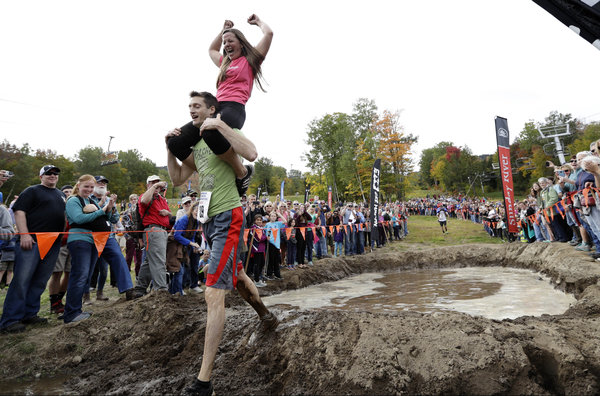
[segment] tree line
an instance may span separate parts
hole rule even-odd
[[[567,162],[570,156],[590,149],[590,143],[600,138],[600,122],[587,123],[570,115],[553,111],[542,121],[530,121],[525,124],[510,147],[514,189],[517,194],[527,194],[531,185],[541,177],[553,177],[553,168],[546,166],[546,161],[561,165],[552,139],[543,137],[538,130],[550,127],[559,127],[568,125],[570,134],[560,138]],[[473,155],[468,146],[457,147],[451,142],[440,142],[433,147],[423,150],[419,164],[419,185],[424,188],[436,187],[444,191],[482,195],[479,188],[484,189],[483,194],[501,190],[500,170],[494,165],[498,164],[498,152],[481,156]]]
[[[106,158],[106,154],[101,147],[87,146],[79,150],[72,159],[51,150],[34,149],[28,144],[18,147],[5,140],[0,143],[0,168],[14,172],[14,176],[5,183],[2,189],[5,201],[10,202],[13,195],[17,195],[27,187],[39,183],[39,169],[43,166],[49,164],[55,165],[61,169],[58,188],[67,184],[74,185],[79,176],[84,174],[103,175],[109,180],[109,190],[118,195],[120,199],[126,199],[132,193],[142,194],[146,189],[146,178],[151,175],[156,174],[165,180],[169,180],[168,172],[166,167],[159,167],[152,161],[144,156],[136,149],[118,152],[118,162],[103,166],[103,162]],[[255,174],[248,193],[256,193],[259,189],[272,195],[279,193],[281,182],[285,180],[285,191],[287,195],[304,194],[304,179],[302,173],[298,170],[287,171],[282,167],[273,165],[273,161],[266,157],[261,157],[255,163]],[[181,186],[174,188],[170,185],[167,191],[167,198],[178,198],[190,188],[198,191],[198,178],[192,175],[188,181]]]
[[[310,171],[305,180],[310,186],[310,192],[321,197],[327,196],[328,187],[331,186],[334,201],[353,200],[369,200],[372,167],[376,157],[381,159],[380,191],[384,199],[396,200],[404,198],[413,166],[412,161],[412,147],[418,138],[405,131],[400,122],[400,111],[383,110],[380,114],[374,100],[360,98],[353,106],[352,114],[338,112],[315,119],[308,125],[307,138],[309,149],[305,156]]]

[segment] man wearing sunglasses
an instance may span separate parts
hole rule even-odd
[[[40,256],[35,235],[29,233],[44,232],[63,232],[65,227],[65,194],[56,188],[60,171],[58,167],[51,165],[46,165],[40,169],[39,174],[41,184],[26,188],[19,196],[13,207],[17,227],[20,234],[16,244],[15,257],[14,276],[7,293],[0,322],[0,332],[7,333],[14,333],[23,332],[28,324],[45,324],[48,320],[38,316],[40,305],[40,298],[53,271],[58,255],[61,243],[61,235],[57,237],[52,246],[43,259]]]

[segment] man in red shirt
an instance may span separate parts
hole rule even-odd
[[[160,176],[152,175],[147,178],[147,190],[139,199],[138,209],[141,217],[145,232],[143,237],[146,248],[145,258],[141,265],[139,273],[136,281],[136,298],[146,293],[151,280],[153,290],[162,290],[167,291],[166,264],[167,230],[169,226],[171,213],[166,199],[161,195],[167,189],[167,183],[160,180]]]

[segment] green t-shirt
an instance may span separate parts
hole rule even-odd
[[[218,214],[235,208],[241,206],[240,199],[235,182],[235,173],[229,164],[217,157],[206,144],[203,138],[193,147],[195,165],[199,176],[199,187],[200,191],[208,191],[212,192],[207,216],[212,217]],[[234,129],[238,134],[243,135],[241,131]]]

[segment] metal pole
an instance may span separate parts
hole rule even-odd
[[[565,164],[565,159],[562,145],[558,136],[554,136],[554,140],[556,147],[556,152],[559,159],[561,165]]]

